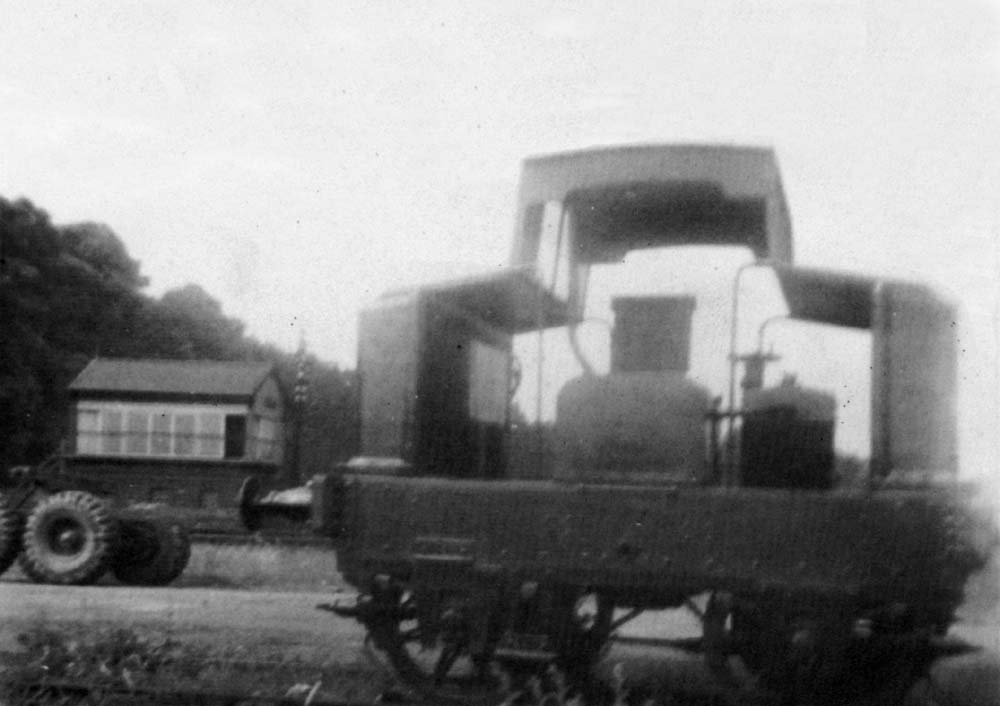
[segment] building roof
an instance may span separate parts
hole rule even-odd
[[[91,361],[70,385],[69,389],[78,396],[93,394],[107,395],[116,394],[132,396],[199,397],[251,398],[267,377],[273,373],[274,365],[264,362],[227,362],[196,360],[138,360],[97,358]]]

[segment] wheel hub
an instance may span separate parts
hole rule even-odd
[[[71,555],[78,554],[83,548],[86,540],[85,533],[81,527],[75,523],[67,522],[61,522],[54,525],[50,534],[51,541],[50,545],[54,552],[63,555]]]

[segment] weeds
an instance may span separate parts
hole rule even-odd
[[[39,627],[19,635],[17,641],[22,650],[14,661],[14,666],[5,673],[6,681],[42,683],[48,681],[86,681],[89,686],[113,689],[132,689],[146,685],[155,675],[172,666],[183,665],[181,644],[167,637],[156,635],[141,635],[133,630],[118,628],[106,630],[91,638],[67,637],[64,633],[45,627]]]
[[[494,669],[493,674],[498,686],[499,700],[498,706],[582,706],[606,704],[610,706],[633,706],[641,702],[635,700],[627,685],[626,672],[624,665],[618,662],[613,668],[611,681],[603,694],[585,694],[568,678],[567,674],[555,665],[550,665],[543,674],[530,674],[521,681],[516,678],[507,670],[500,668]],[[656,706],[655,702],[650,700],[641,701],[642,706]]]
[[[235,646],[222,651],[201,645],[184,644],[168,635],[116,627],[86,635],[72,635],[40,625],[18,636],[21,649],[0,672],[0,706],[62,706],[72,703],[86,703],[98,706],[121,703],[121,695],[158,691],[225,694],[241,699],[285,697],[311,705],[323,689],[325,698],[375,702],[380,691],[371,673],[339,671],[330,673],[293,658],[252,646]],[[493,671],[497,691],[480,703],[502,706],[668,706],[670,699],[654,701],[629,690],[624,665],[615,664],[607,690],[600,694],[582,693],[561,670],[552,665],[545,673],[513,675],[498,666]],[[86,693],[85,697],[67,696],[67,689]]]
[[[0,671],[0,706],[11,704],[53,704],[63,702],[51,695],[69,688],[97,694],[163,690],[241,694],[247,697],[284,696],[304,691],[304,700],[313,701],[321,683],[336,683],[342,694],[358,696],[369,683],[368,677],[342,669],[333,674],[295,657],[289,658],[280,652],[249,646],[234,646],[222,649],[196,644],[185,644],[163,633],[116,628],[81,634],[37,626],[18,636],[19,653],[6,655]]]

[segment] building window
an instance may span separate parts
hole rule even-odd
[[[149,453],[149,416],[148,412],[140,411],[129,411],[126,416],[127,427],[126,434],[126,452],[130,454],[139,455],[145,455]]]
[[[195,416],[192,414],[179,413],[174,415],[174,455],[179,456],[193,456],[195,453]]]
[[[151,449],[152,455],[163,456],[171,454],[171,428],[172,416],[166,413],[162,413],[152,414],[152,426]]]
[[[259,418],[257,423],[256,454],[256,458],[263,460],[277,460],[278,457],[277,448],[278,429],[275,421],[267,418]]]
[[[221,415],[214,413],[203,413],[198,415],[199,428],[200,432],[199,436],[198,455],[217,458],[223,457],[223,420]]]
[[[102,414],[103,419],[102,440],[102,452],[108,454],[122,454],[124,439],[123,420],[123,416],[122,412],[114,410],[105,410]]]
[[[83,454],[94,454],[99,453],[99,444],[100,440],[99,431],[99,420],[100,414],[98,410],[90,409],[79,409],[77,415],[77,452]]]
[[[87,407],[78,407],[76,423],[76,452],[82,455],[140,456],[189,458],[279,460],[281,452],[281,426],[277,420],[254,418],[252,422],[246,414],[234,413],[238,408],[220,409],[207,405],[187,407],[160,407],[148,404],[108,403],[96,403]]]
[[[230,459],[241,458],[245,455],[247,435],[247,419],[245,415],[226,415],[225,420],[225,458]]]

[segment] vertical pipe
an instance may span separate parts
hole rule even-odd
[[[536,324],[538,332],[538,339],[536,385],[536,413],[538,456],[538,475],[541,476],[544,470],[545,450],[545,433],[542,416],[543,402],[544,362],[544,342],[545,320],[543,307],[545,291],[548,287],[554,296],[559,267],[559,262],[563,244],[563,233],[567,209],[562,203],[557,226],[556,241],[553,260],[551,280],[546,284],[536,260],[536,273],[538,273],[538,295],[536,301]],[[539,241],[539,252],[541,252],[541,239],[544,235],[545,220],[543,216],[540,224]]]
[[[892,464],[891,433],[891,344],[890,340],[891,322],[891,314],[888,290],[880,280],[875,286],[873,293],[873,306],[871,326],[871,354],[872,358],[870,387],[871,393],[871,428],[869,473],[867,479],[867,486],[870,491],[890,472]]]
[[[737,352],[739,323],[739,293],[742,275],[747,270],[753,267],[769,266],[769,262],[761,259],[740,266],[734,278],[732,292],[731,323],[729,361],[730,365],[728,397],[729,409],[728,420],[727,457],[725,467],[723,471],[723,486],[737,484],[739,480],[736,476],[737,467],[735,455],[736,449],[735,437],[737,404],[736,399],[736,368],[738,360]]]

